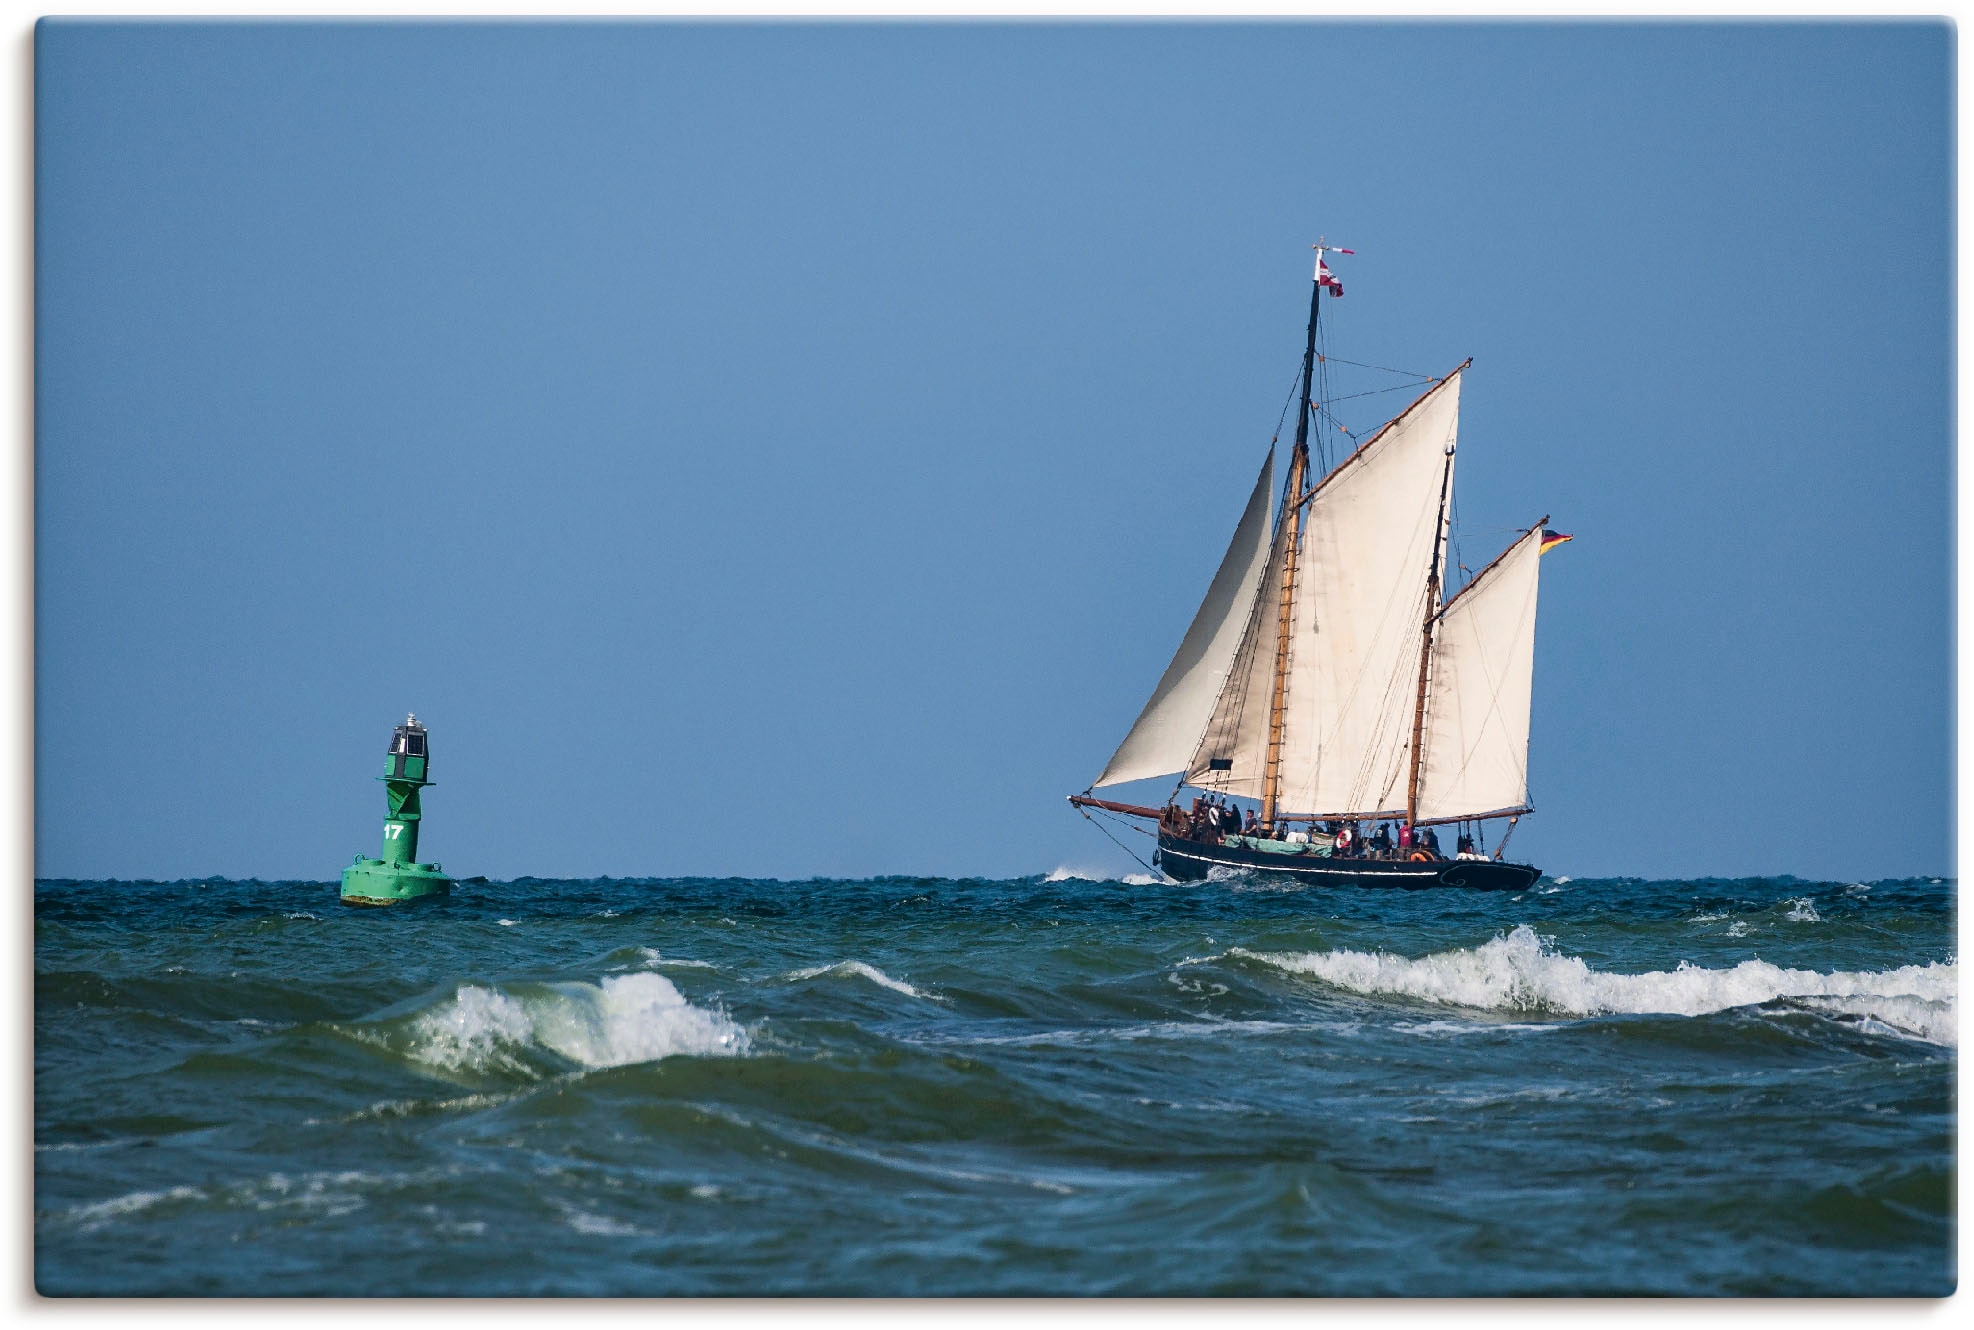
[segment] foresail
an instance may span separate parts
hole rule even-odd
[[[1419,822],[1442,821],[1524,809],[1528,805],[1527,765],[1539,560],[1543,532],[1540,524],[1514,544],[1449,603],[1439,622],[1428,694],[1418,810]]]
[[[1452,455],[1457,439],[1461,374],[1457,370],[1330,476],[1309,505],[1296,588],[1279,803],[1286,812],[1376,815],[1404,808],[1429,581],[1444,512],[1441,495],[1450,492]]]
[[[1241,638],[1269,552],[1274,453],[1271,447],[1231,542],[1188,631],[1146,705],[1095,784],[1102,786],[1183,771],[1192,757],[1241,642]]]
[[[1257,798],[1261,796],[1278,638],[1276,589],[1280,584],[1290,525],[1282,521],[1277,527],[1265,569],[1252,595],[1238,649],[1186,771],[1189,783],[1225,794]]]

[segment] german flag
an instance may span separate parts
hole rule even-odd
[[[1573,540],[1573,536],[1568,534],[1545,530],[1541,538],[1539,553],[1546,553],[1560,544]]]

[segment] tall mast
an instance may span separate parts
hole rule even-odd
[[[1320,243],[1315,247],[1316,261],[1295,441],[1287,485],[1289,529],[1286,534],[1278,601],[1277,638],[1264,776],[1261,822],[1272,827],[1277,811],[1294,588],[1303,510],[1301,505],[1308,469],[1308,440],[1317,330],[1326,272],[1321,256],[1327,247]]]
[[[1422,740],[1429,667],[1434,639],[1434,631],[1441,607],[1440,558],[1446,531],[1448,494],[1455,447],[1448,443],[1445,454],[1434,545],[1429,565],[1414,719],[1411,741],[1406,817],[1407,826],[1415,826],[1422,757]]]

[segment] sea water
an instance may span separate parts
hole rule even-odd
[[[1957,985],[1952,882],[1544,880],[1518,895],[1299,886],[1243,876],[1186,885],[1064,871],[1018,880],[535,880],[463,884],[449,901],[350,909],[329,883],[41,881],[36,890],[34,1278],[42,1294],[897,1294],[1946,1294],[1955,1288],[1953,1191]]]

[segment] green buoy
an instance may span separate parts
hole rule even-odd
[[[429,758],[426,728],[410,714],[404,723],[394,728],[385,773],[381,778],[387,785],[387,812],[384,826],[382,859],[359,855],[342,876],[341,899],[350,905],[386,905],[419,898],[449,896],[453,881],[442,874],[440,863],[416,863],[421,812],[419,791],[426,786]]]

